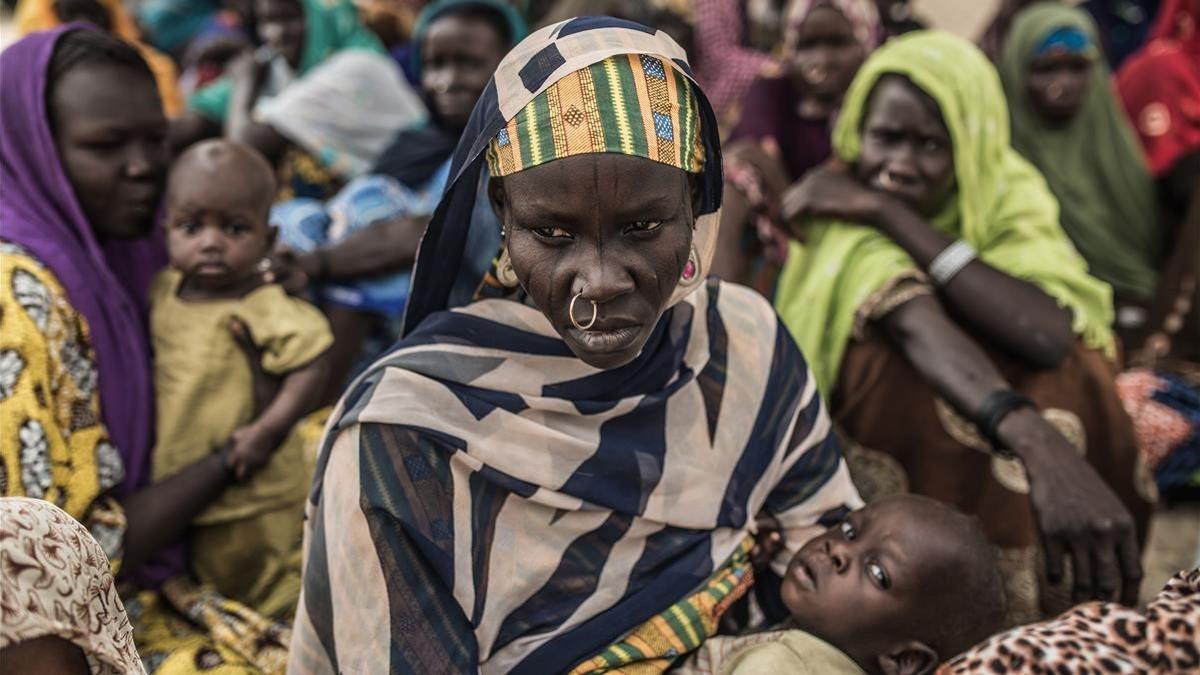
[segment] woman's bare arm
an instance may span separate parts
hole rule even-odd
[[[949,312],[978,335],[1035,366],[1049,369],[1058,366],[1070,350],[1074,341],[1070,313],[1035,285],[1004,273],[977,258],[968,264],[941,289],[939,294]],[[953,242],[950,238],[936,230],[914,211],[897,201],[888,200],[887,206],[881,210],[878,220],[880,229],[909,254],[920,267],[926,270],[940,252]]]
[[[1126,604],[1136,600],[1141,573],[1133,518],[1095,471],[1070,445],[1068,441],[1033,408],[1019,408],[1007,414],[996,429],[1001,443],[1025,464],[1031,486],[1030,498],[1046,550],[1048,575],[1055,583],[1062,575],[1062,556],[1070,555],[1074,564],[1076,599],[1111,599],[1119,590]],[[967,417],[971,419],[991,392],[1011,387],[978,344],[942,309],[942,304],[935,296],[922,296],[903,304],[878,322],[888,340],[906,357],[933,389]]]

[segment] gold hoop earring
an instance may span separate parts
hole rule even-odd
[[[496,272],[497,280],[504,286],[508,288],[516,288],[520,283],[514,269],[507,249],[507,245],[504,245],[496,262]]]
[[[574,308],[576,301],[582,297],[582,293],[577,293],[571,300],[568,310],[570,320],[573,326],[580,330],[589,330],[595,323],[598,316],[598,306],[594,300],[588,300],[592,306],[592,315],[590,321],[585,325],[581,324],[575,317]]]

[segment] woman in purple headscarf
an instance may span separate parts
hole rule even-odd
[[[154,435],[154,404],[146,330],[145,293],[150,277],[166,262],[161,242],[152,234],[167,167],[166,123],[150,69],[133,48],[107,34],[71,25],[27,37],[0,54],[0,175],[5,192],[0,207],[0,483],[0,496],[29,496],[53,502],[88,527],[117,570],[149,572],[147,579],[164,582],[162,594],[146,592],[126,599],[134,625],[175,643],[163,648],[136,636],[150,669],[182,660],[173,652],[209,650],[208,661],[235,662],[245,656],[215,644],[198,625],[187,631],[183,616],[173,616],[179,626],[166,627],[169,597],[193,610],[207,603],[226,615],[233,608],[220,598],[194,603],[175,556],[150,557],[178,541],[193,518],[232,482],[225,457],[217,453],[154,485],[149,485],[149,457]],[[287,643],[278,639],[262,642],[263,648]],[[235,615],[233,625],[255,618]]]

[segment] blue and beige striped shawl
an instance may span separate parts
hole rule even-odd
[[[788,550],[794,550],[821,529],[816,520],[828,510],[859,504],[807,365],[767,301],[748,289],[711,280],[666,312],[640,356],[625,367],[598,371],[574,357],[539,310],[508,300],[487,300],[432,315],[354,385],[336,413],[320,455],[308,516],[305,582],[294,634],[290,670],[299,673],[450,672],[561,672],[597,652],[642,622],[697,589],[730,556],[763,510],[780,520]]]

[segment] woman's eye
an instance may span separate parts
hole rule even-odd
[[[226,227],[227,232],[232,235],[240,235],[245,233],[250,229],[243,224],[239,223],[234,223],[230,224]]]
[[[867,563],[866,570],[873,582],[880,588],[884,590],[890,588],[891,582],[886,570],[878,562],[872,561]]]
[[[176,228],[181,230],[187,234],[194,234],[199,228],[198,224],[194,221],[186,220],[188,221],[181,221],[176,224]]]
[[[570,238],[573,236],[564,229],[556,227],[541,227],[537,228],[532,228],[531,231],[537,236],[548,239],[559,239]]]
[[[651,232],[657,230],[662,226],[663,222],[654,220],[655,221],[636,221],[629,224],[626,229],[627,232]]]
[[[840,529],[844,537],[848,540],[853,541],[857,536],[857,532],[852,523],[847,520],[842,522],[840,525]]]
[[[933,152],[940,151],[944,147],[942,142],[938,140],[934,139],[929,139],[924,142],[924,150],[928,152]]]

